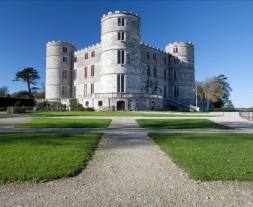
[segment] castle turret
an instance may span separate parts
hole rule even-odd
[[[140,70],[138,69],[140,64],[140,17],[132,12],[124,12],[116,11],[103,15],[101,22],[101,74],[101,93],[113,93],[117,92],[132,93],[140,93]]]
[[[72,79],[73,63],[73,54],[76,49],[74,45],[70,43],[57,41],[47,42],[46,49],[46,100],[50,102],[60,102],[62,98],[72,98],[72,87],[73,83]]]
[[[166,52],[170,54],[171,54],[170,63],[170,79],[169,84],[171,97],[174,97],[179,98],[183,100],[194,100],[195,94],[194,92],[195,82],[194,57],[194,46],[192,43],[188,42],[175,42],[166,46]]]

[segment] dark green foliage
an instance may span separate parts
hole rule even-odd
[[[0,97],[0,107],[14,106],[17,101],[22,101],[22,102],[24,106],[34,106],[34,99],[26,99],[14,98]]]
[[[14,106],[23,106],[23,104],[21,100],[20,100],[16,102]]]
[[[5,107],[0,107],[0,111],[6,111],[8,109]]]

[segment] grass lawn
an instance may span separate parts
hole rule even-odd
[[[29,181],[33,182],[46,181],[67,176],[72,176],[79,172],[84,167],[84,163],[89,160],[102,135],[101,133],[89,133],[85,134],[77,133],[12,133],[8,134],[0,134],[0,183],[11,181],[9,182],[18,181]]]
[[[210,134],[198,133],[149,133],[149,135],[160,147],[177,165],[188,173],[189,177],[198,180],[206,181],[229,180],[249,181],[253,181],[253,158],[252,154],[253,150],[253,134],[236,134],[214,133]]]
[[[140,119],[136,120],[140,127],[144,128],[159,129],[229,129],[231,128],[220,124],[219,124],[207,119]]]
[[[109,119],[85,119],[67,118],[33,118],[30,122],[21,124],[16,127],[21,128],[107,128],[111,122],[111,120]]]
[[[125,112],[121,111],[113,112],[107,112],[103,111],[99,112],[91,111],[64,111],[66,112],[58,111],[50,111],[48,112],[28,112],[24,114],[27,114],[32,115],[51,116],[136,116],[155,117],[193,117],[198,116],[196,117],[203,116],[210,116],[208,117],[214,116],[207,113],[201,112],[166,112],[168,113],[158,112],[156,113],[155,111],[151,112]]]

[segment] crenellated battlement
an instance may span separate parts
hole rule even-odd
[[[188,46],[193,46],[195,45],[191,42],[172,42],[174,43],[170,43],[166,46],[175,46],[176,45],[181,46],[190,45]]]
[[[137,17],[139,20],[140,18],[141,17],[137,14],[134,14],[136,13],[129,11],[131,12],[125,11],[115,11],[113,12],[111,11],[107,13],[102,16],[102,18],[107,17],[105,16],[116,14],[120,14],[131,15]]]
[[[58,41],[52,40],[54,41],[49,41],[47,42],[47,46],[49,46],[62,45],[66,46],[75,47],[75,45],[76,44],[65,41]]]
[[[161,52],[165,52],[165,51],[161,49],[148,44],[141,42],[140,41],[140,45],[143,46],[147,47],[153,50],[155,50]]]
[[[99,43],[95,43],[97,44],[94,44],[90,46],[86,47],[76,51],[75,54],[81,53],[86,51],[95,50],[99,48],[100,46],[101,48],[101,44]]]

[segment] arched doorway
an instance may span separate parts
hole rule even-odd
[[[117,111],[125,111],[125,102],[123,101],[118,101],[117,104]]]

